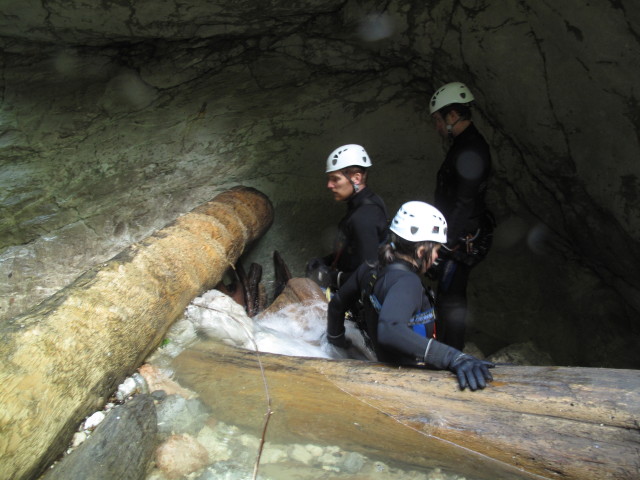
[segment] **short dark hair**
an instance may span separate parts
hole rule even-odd
[[[366,181],[368,173],[368,169],[358,166],[349,166],[344,168],[343,167],[342,171],[345,175],[349,177],[357,173],[361,173],[366,184]]]

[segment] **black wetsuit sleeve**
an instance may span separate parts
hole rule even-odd
[[[378,331],[378,344],[384,348],[395,351],[415,359],[423,359],[429,339],[413,331],[408,325],[411,318],[418,312],[422,305],[423,289],[418,276],[412,275],[400,279],[391,286],[387,293],[379,314]]]
[[[355,274],[351,275],[344,285],[335,293],[328,305],[327,324],[327,333],[334,337],[338,336],[345,332],[344,321],[346,311],[352,307],[358,299],[360,294],[360,289],[358,283],[358,278],[365,274],[360,271],[367,266],[363,265]]]

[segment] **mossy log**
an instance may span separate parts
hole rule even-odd
[[[272,412],[265,441],[280,442],[326,442],[375,456],[426,467],[440,467],[477,479],[569,479],[628,480],[640,478],[640,429],[640,371],[582,368],[497,366],[493,372],[495,381],[482,391],[460,391],[454,376],[448,372],[396,367],[353,360],[343,361],[290,357],[260,353],[260,365],[254,352],[237,349],[214,342],[207,342],[178,356],[174,363],[176,378],[183,386],[198,390],[202,399],[210,404],[215,416],[224,421],[245,426],[260,436],[267,398],[260,370],[264,368]]]
[[[273,209],[269,199],[255,189],[237,187],[222,193],[209,202],[180,217],[173,223],[82,275],[73,283],[29,312],[0,325],[0,479],[33,479],[63,451],[80,421],[88,414],[101,407],[120,382],[137,368],[152,349],[158,345],[168,328],[193,298],[217,284],[229,266],[233,266],[247,245],[263,234],[272,222]]]

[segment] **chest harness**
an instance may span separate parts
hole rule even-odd
[[[432,289],[428,288],[425,293],[432,306],[424,311],[420,311],[410,318],[407,324],[413,331],[422,336],[427,338],[431,337],[436,339],[436,319],[434,295]],[[369,274],[368,280],[361,291],[361,302],[364,306],[367,301],[373,308],[376,314],[379,315],[382,305],[373,292],[373,288],[377,282],[380,268],[376,267],[371,270]],[[386,267],[391,270],[400,270],[411,271],[406,265],[395,263]],[[429,328],[432,327],[432,334],[429,336]],[[369,324],[368,318],[366,323]]]

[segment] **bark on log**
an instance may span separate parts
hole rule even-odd
[[[273,253],[275,279],[274,298],[276,298],[281,294],[288,282],[292,277],[289,269],[279,252],[276,249]]]
[[[245,295],[245,307],[248,317],[254,317],[260,310],[260,282],[262,275],[262,267],[255,263],[251,263],[248,274],[245,272],[243,267],[239,263],[236,267]]]
[[[549,367],[498,367],[494,369],[495,381],[481,392],[459,391],[454,377],[448,372],[401,368],[357,361],[337,361],[279,356],[261,353],[260,359],[265,371],[273,413],[266,441],[307,440],[332,442],[371,454],[414,464],[447,468],[474,478],[491,479],[638,479],[640,470],[638,453],[640,446],[640,372],[627,370]],[[215,415],[221,420],[249,427],[258,432],[264,416],[265,393],[255,352],[241,350],[209,341],[194,350],[183,352],[175,361],[176,379],[183,385],[198,390],[203,401],[210,402]],[[206,382],[201,374],[207,372]]]
[[[0,327],[0,479],[31,479],[48,466],[68,444],[75,428],[85,416],[101,406],[119,383],[136,369],[148,354],[162,339],[167,329],[194,297],[217,284],[228,267],[234,265],[247,244],[261,235],[271,223],[273,215],[272,205],[266,197],[255,189],[236,187],[217,196],[141,242],[133,245],[111,260],[94,268],[26,314],[15,318]]]

